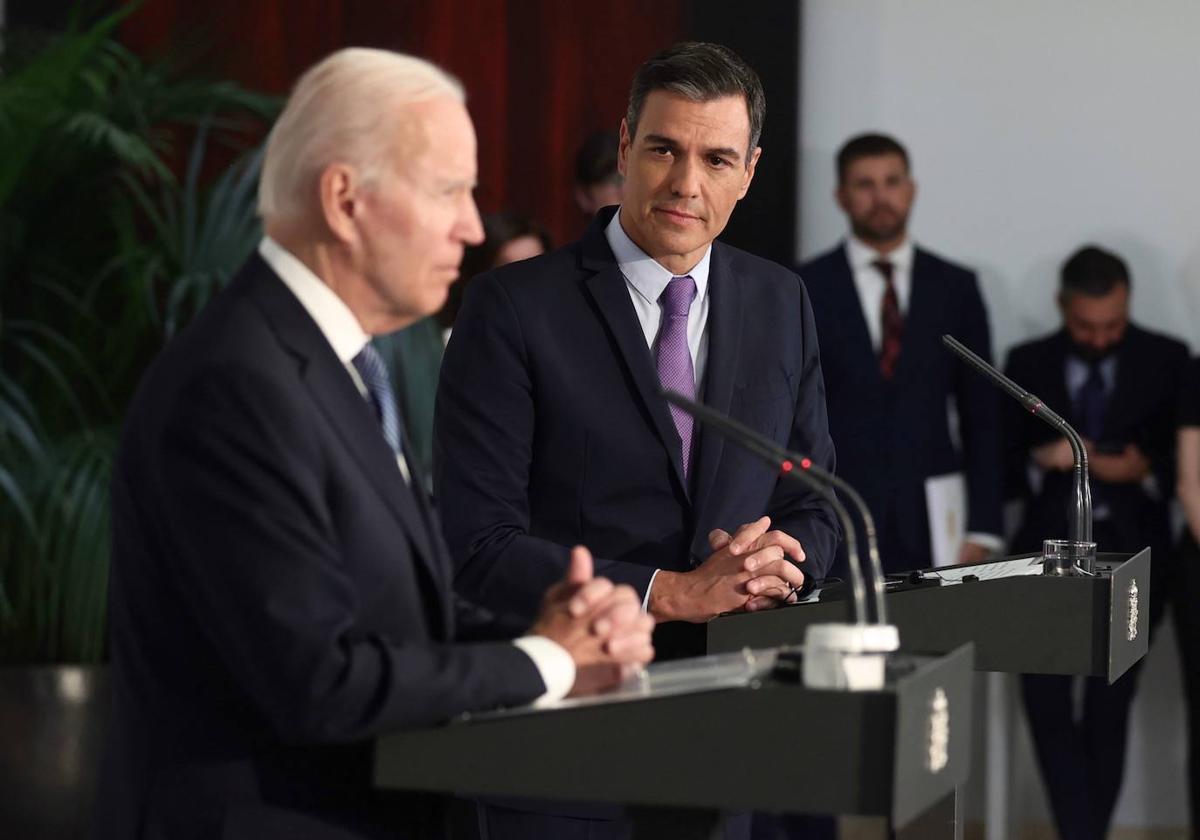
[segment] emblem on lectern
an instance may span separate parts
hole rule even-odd
[[[928,769],[933,773],[938,773],[947,765],[949,756],[950,717],[948,699],[944,690],[939,686],[934,692],[930,701],[930,712],[928,729],[927,760]]]
[[[1138,632],[1139,604],[1139,591],[1136,579],[1132,579],[1129,585],[1128,594],[1128,607],[1127,640],[1131,642],[1137,638]]]

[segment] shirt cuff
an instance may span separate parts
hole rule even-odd
[[[999,536],[994,534],[975,532],[969,532],[964,535],[964,541],[978,545],[994,553],[1002,553],[1004,548],[1004,540]]]
[[[660,570],[661,569],[656,569],[647,585],[646,591],[642,603],[642,611],[645,612],[648,610],[648,604],[651,590],[655,579]]]
[[[530,657],[538,671],[546,688],[545,692],[533,701],[533,706],[543,706],[560,700],[566,696],[574,685],[576,674],[575,662],[567,650],[556,642],[544,636],[531,635],[513,639],[513,645]]]

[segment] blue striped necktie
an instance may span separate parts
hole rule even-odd
[[[384,437],[395,453],[401,453],[401,426],[397,406],[388,371],[381,357],[372,344],[368,343],[353,359],[352,363],[364,381],[381,426]]]

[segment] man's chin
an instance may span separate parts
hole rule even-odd
[[[858,239],[869,245],[889,244],[904,237],[905,231],[905,225],[876,226],[855,226],[854,232]]]

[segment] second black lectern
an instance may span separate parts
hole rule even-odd
[[[1150,548],[1132,555],[1099,553],[1094,577],[1040,575],[1040,557],[1031,555],[972,565],[926,569],[889,584],[885,595],[889,620],[898,627],[906,651],[945,652],[970,641],[975,645],[977,669],[989,671],[1098,676],[1114,681],[1147,653],[1149,627]],[[851,606],[841,586],[816,591],[814,600],[769,611],[717,617],[707,625],[707,648],[709,653],[802,642],[808,625],[849,620]]]

